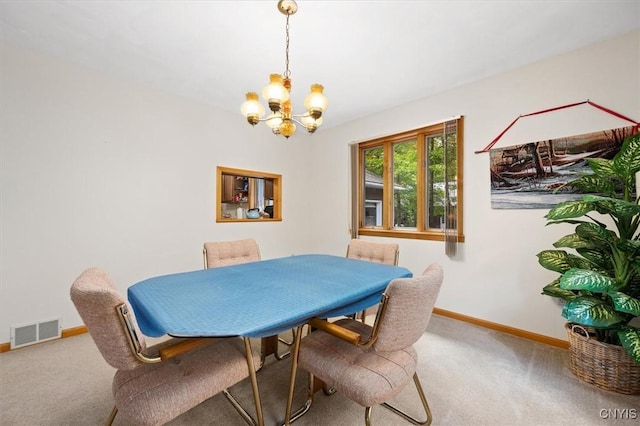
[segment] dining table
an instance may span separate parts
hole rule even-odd
[[[270,338],[288,330],[298,330],[297,340],[294,332],[294,345],[299,345],[302,328],[311,318],[330,318],[354,314],[378,303],[387,285],[395,278],[412,277],[412,271],[401,267],[325,254],[303,254],[213,268],[162,275],[143,280],[129,287],[126,294],[142,333],[153,338],[167,335],[175,337],[243,337],[256,411],[256,423],[261,426],[264,422],[255,368],[252,359],[251,338]],[[291,353],[298,353],[295,346]],[[290,419],[287,411],[285,419]]]

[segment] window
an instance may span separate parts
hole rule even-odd
[[[456,234],[459,242],[464,240],[462,229],[462,148],[463,118],[456,119],[401,133],[363,142],[357,145],[357,159],[355,163],[357,180],[355,191],[357,198],[357,217],[356,224],[359,235],[383,236],[445,241],[445,235]]]

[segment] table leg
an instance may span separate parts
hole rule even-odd
[[[250,378],[251,381],[256,411],[257,422],[258,426],[264,426],[264,422],[262,409],[258,386],[255,368],[251,346],[250,340],[247,336],[242,339],[244,340],[245,350]]]

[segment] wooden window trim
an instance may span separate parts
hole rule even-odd
[[[358,144],[357,174],[358,178],[357,193],[357,218],[359,235],[383,237],[444,241],[446,236],[443,231],[427,228],[425,223],[426,193],[426,171],[427,163],[426,138],[443,130],[446,122],[442,122],[407,131],[362,142]],[[418,189],[416,215],[416,229],[397,229],[392,226],[393,211],[392,194],[387,190],[393,186],[392,153],[394,144],[413,139],[417,141],[419,168],[417,175],[417,183]],[[383,218],[382,227],[363,227],[365,182],[364,175],[364,151],[376,147],[383,147]],[[464,141],[463,137],[464,131],[463,116],[457,119],[457,139],[456,143],[457,167],[457,234],[459,243],[465,241],[463,225],[463,206],[464,192],[463,177]]]

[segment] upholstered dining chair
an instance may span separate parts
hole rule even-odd
[[[261,259],[258,243],[253,239],[242,239],[240,240],[205,242],[203,247],[204,269],[238,264],[256,261],[260,261]],[[262,339],[262,359],[264,362],[265,352],[273,352],[276,359],[281,360],[289,356],[290,352],[288,351],[280,355],[277,349],[278,341],[290,347],[292,342],[281,337],[278,337],[277,341],[273,340],[273,344],[269,339]],[[273,345],[268,349],[265,345]]]
[[[357,239],[352,239],[347,248],[346,258],[349,258],[397,266],[399,257],[399,245],[396,243],[387,243],[368,241]],[[364,323],[366,320],[367,310],[365,309],[360,314],[360,318]],[[358,314],[353,314],[353,318],[357,318]]]
[[[222,391],[248,424],[255,424],[252,418],[239,404],[226,389],[250,376],[244,344],[240,338],[210,339],[169,339],[156,345],[147,347],[144,335],[140,333],[134,314],[125,298],[117,290],[106,272],[98,268],[88,268],[73,283],[70,290],[71,299],[101,354],[108,364],[116,369],[112,385],[112,389],[115,405],[107,421],[110,426],[119,411],[131,423],[145,425],[160,425],[169,421]],[[259,368],[261,362],[258,352],[252,354],[255,369]]]
[[[395,243],[387,243],[368,241],[357,239],[352,239],[348,245],[346,257],[350,258],[375,262],[397,266],[399,254],[399,245]]]
[[[204,264],[205,269],[215,267],[231,265],[242,263],[257,261],[261,260],[258,244],[254,239],[240,239],[242,240],[205,242],[203,250]]]
[[[443,279],[443,271],[440,265],[432,264],[419,277],[394,279],[386,288],[373,327],[348,317],[332,323],[319,319],[312,319],[309,324],[314,331],[303,337],[297,332],[296,340],[301,338],[298,353],[293,355],[294,362],[309,373],[308,401],[303,408],[290,417],[292,422],[303,415],[311,406],[314,393],[314,376],[325,382],[325,390],[333,389],[365,408],[365,425],[371,425],[371,407],[381,404],[413,424],[431,424],[432,416],[426,397],[416,372],[418,356],[413,346],[427,328]],[[386,403],[403,390],[412,379],[425,411],[426,420],[419,420]],[[287,406],[287,414],[291,413],[294,377],[293,375]]]

